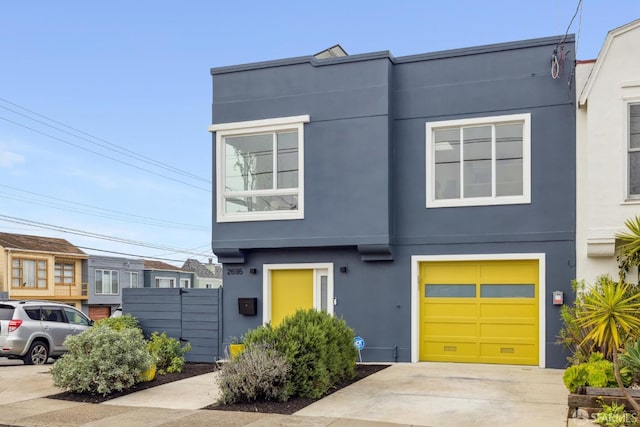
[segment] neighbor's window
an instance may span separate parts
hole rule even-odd
[[[75,273],[75,264],[71,262],[55,262],[55,285],[73,285],[75,281],[74,279]]]
[[[427,180],[427,208],[442,207],[530,203],[530,114],[513,115],[426,123]]]
[[[629,197],[634,198],[640,198],[640,103],[629,104],[628,113],[628,167],[628,189]]]
[[[155,280],[155,287],[158,288],[174,288],[175,286],[175,278],[167,278],[157,277]]]
[[[95,293],[103,295],[111,295],[119,293],[119,272],[116,270],[96,270]]]
[[[180,288],[191,288],[191,281],[190,279],[186,279],[182,278],[184,279],[180,279]]]
[[[217,222],[293,219],[303,219],[303,169],[304,123],[309,122],[309,115],[213,125],[208,129],[216,133]]]
[[[129,279],[130,286],[131,288],[135,288],[139,287],[139,276],[138,272],[129,272]]]
[[[47,260],[39,260],[15,258],[12,261],[12,287],[17,288],[21,287],[26,288],[47,288]]]

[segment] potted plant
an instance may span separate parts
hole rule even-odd
[[[229,352],[231,359],[236,359],[244,350],[243,336],[238,337],[230,337]]]

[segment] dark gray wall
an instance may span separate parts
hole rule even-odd
[[[390,98],[390,62],[387,56],[362,61],[326,66],[315,66],[308,62],[285,67],[257,69],[227,73],[214,72],[213,123],[220,123],[309,114],[311,120],[304,128],[304,220],[270,221],[268,226],[260,222],[213,224],[213,249],[294,246],[325,246],[355,244],[388,244],[390,240],[389,118]]]
[[[334,310],[367,342],[362,358],[377,361],[410,361],[411,325],[410,321],[411,255],[545,253],[547,287],[545,344],[547,367],[564,367],[566,354],[554,341],[562,325],[557,307],[551,304],[551,291],[564,290],[566,304],[573,301],[571,282],[575,275],[575,127],[573,57],[566,58],[563,74],[556,81],[550,77],[550,57],[560,37],[413,56],[393,59],[389,54],[373,54],[332,60],[319,67],[313,60],[297,59],[212,70],[214,85],[214,124],[309,113],[312,119],[305,127],[305,220],[232,223],[213,224],[213,249],[244,249],[245,256],[225,265],[224,338],[238,335],[262,323],[261,301],[257,317],[238,315],[237,297],[262,297],[262,264],[267,263],[333,262],[335,267],[334,288],[338,303]],[[425,161],[425,123],[433,121],[514,114],[531,113],[531,204],[516,205],[425,209],[426,168]],[[393,261],[364,262],[362,245],[390,242]],[[575,52],[572,36],[565,42],[565,51]],[[242,269],[243,275],[226,275],[229,267]],[[338,272],[342,265],[349,266],[346,274]],[[257,268],[257,274],[249,274],[249,268]]]
[[[221,338],[220,334],[222,289],[178,289],[128,288],[123,291],[123,313],[132,315],[137,318],[147,339],[155,331],[160,333],[165,332],[168,336],[191,344],[192,350],[186,353],[186,360],[190,362],[202,362],[211,363],[221,358],[220,344]]]

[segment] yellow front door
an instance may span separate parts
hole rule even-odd
[[[314,269],[294,269],[290,270],[271,270],[271,321],[273,326],[280,324],[284,318],[295,313],[299,309],[305,309],[314,308],[313,279],[314,273]]]
[[[420,264],[420,360],[483,363],[539,365],[539,317],[538,310],[539,288],[539,267],[537,260],[509,260],[505,261],[472,261],[424,262]]]

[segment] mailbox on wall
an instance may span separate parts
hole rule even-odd
[[[239,314],[249,316],[253,316],[257,315],[257,298],[253,297],[254,298],[238,298],[238,304]]]

